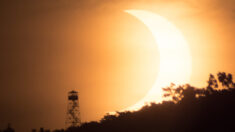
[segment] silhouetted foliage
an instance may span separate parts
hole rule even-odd
[[[118,112],[114,115],[108,114],[103,117],[99,122],[92,122],[84,123],[79,127],[74,128],[70,128],[65,131],[70,132],[158,132],[200,132],[213,132],[217,131],[224,132],[235,132],[235,126],[234,124],[235,120],[235,85],[232,79],[232,75],[221,72],[217,74],[217,79],[212,73],[209,77],[208,84],[205,88],[197,88],[190,85],[189,84],[177,86],[172,83],[169,87],[163,88],[164,92],[165,92],[164,97],[173,99],[170,101],[164,101],[160,104],[152,103],[141,108],[140,110],[131,112],[130,111],[122,112]]]
[[[192,101],[196,99],[196,96],[202,96],[203,92],[204,91],[199,90],[188,84],[184,85],[177,86],[174,84],[170,84],[172,85],[166,88],[163,88],[164,93],[165,91],[164,97],[170,97],[168,96],[172,97],[172,100],[176,103],[178,103],[180,101],[184,102],[187,101]]]
[[[235,84],[232,79],[233,79],[231,74],[229,73],[230,74],[226,74],[225,72],[221,72],[217,74],[219,82],[221,82],[222,85],[224,89],[230,89],[235,87]]]
[[[12,125],[8,124],[7,128],[1,132],[15,132],[15,130],[10,126]],[[0,129],[0,131],[1,131],[1,130]]]

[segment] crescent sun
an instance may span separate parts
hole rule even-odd
[[[155,40],[159,50],[160,56],[160,64],[158,76],[152,88],[148,92],[146,96],[138,102],[125,110],[137,110],[147,103],[152,102],[162,102],[162,88],[170,85],[171,82],[178,85],[188,83],[190,78],[192,65],[192,61],[190,52],[189,47],[183,35],[178,28],[162,16],[153,13],[148,11],[140,10],[124,10],[128,13],[133,16],[134,16],[144,24],[151,32]]]

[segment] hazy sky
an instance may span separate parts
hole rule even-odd
[[[166,18],[173,23],[181,30],[189,44],[192,56],[193,67],[192,69],[191,84],[200,87],[205,86],[209,73],[216,73],[220,71],[224,71],[229,72],[235,75],[235,51],[234,37],[235,31],[235,0],[229,0],[128,0],[25,0],[0,0],[0,24],[1,28],[0,33],[0,58],[1,62],[0,69],[0,128],[6,127],[7,123],[11,123],[19,132],[28,131],[33,128],[45,127],[48,128],[63,128],[65,123],[67,99],[67,92],[72,89],[80,91],[80,102],[82,121],[98,120],[106,113],[112,111],[120,110],[132,105],[143,97],[151,87],[155,80],[158,74],[159,56],[158,49],[150,32],[143,24],[133,17],[123,12],[126,9],[142,9],[154,12]]]

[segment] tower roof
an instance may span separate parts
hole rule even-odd
[[[73,90],[68,93],[74,94],[79,92],[76,92],[78,91]]]

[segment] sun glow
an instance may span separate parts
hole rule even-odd
[[[158,46],[160,55],[160,67],[158,76],[152,88],[144,98],[134,105],[126,109],[129,110],[137,110],[147,103],[152,102],[162,102],[162,88],[170,85],[170,83],[181,84],[188,83],[191,73],[191,69],[192,65],[190,51],[187,43],[181,32],[170,22],[163,17],[153,13],[145,11],[139,10],[126,10],[126,12],[134,16],[139,20],[144,23],[151,32]]]

